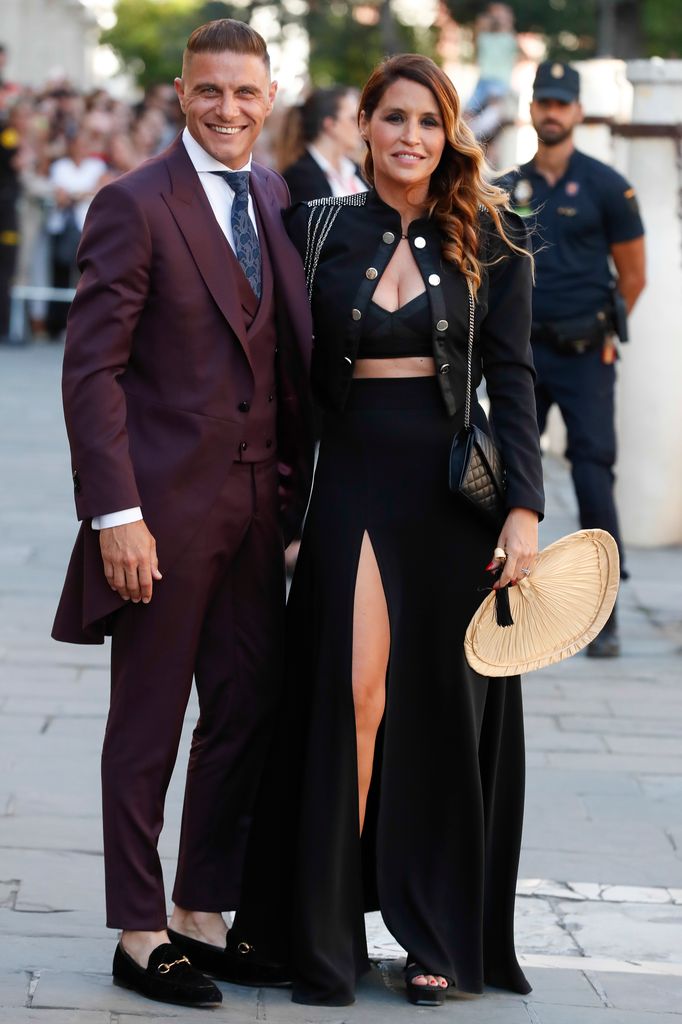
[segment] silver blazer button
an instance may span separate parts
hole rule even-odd
[[[428,278],[428,283],[434,287],[440,285],[440,276],[437,274],[431,274]]]
[[[387,231],[382,235],[383,242],[387,244],[391,244],[395,241],[395,236],[393,232]]]
[[[436,324],[437,331],[442,332],[446,331],[448,328],[448,321],[444,319],[440,319]]]
[[[414,239],[414,246],[417,248],[422,249],[426,247],[426,239],[421,236],[416,236]]]
[[[358,322],[361,318],[362,314],[360,310],[356,308],[353,308],[352,311],[351,315],[353,320]]]
[[[448,373],[450,369],[450,365],[446,363],[439,367],[439,374],[444,375]]]
[[[372,280],[376,279],[378,275],[377,269],[373,267],[369,267],[365,273],[367,279]]]

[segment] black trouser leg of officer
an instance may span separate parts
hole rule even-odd
[[[545,345],[537,344],[532,347],[537,374],[536,399],[539,430],[544,431],[549,410],[555,402],[559,407],[567,429],[566,455],[571,464],[581,529],[598,528],[607,530],[615,539],[619,549],[622,578],[628,578],[624,566],[624,555],[614,497],[614,477],[613,468],[616,458],[615,413],[615,364],[603,364],[600,349],[580,354],[561,354]],[[587,654],[593,657],[614,657],[620,653],[615,609],[603,630],[588,647]]]
[[[573,480],[578,504],[581,529],[599,528],[609,531],[617,543],[621,561],[621,576],[625,579],[624,556],[614,495],[614,465],[616,458],[615,413],[616,364],[604,364],[601,359],[601,349],[596,349],[582,354],[568,355],[556,352],[547,345],[534,344],[533,352],[537,374],[536,399],[540,433],[544,430],[549,409],[555,402],[559,407],[567,429],[566,456],[571,463]]]

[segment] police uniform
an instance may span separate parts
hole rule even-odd
[[[584,153],[573,151],[564,175],[552,186],[535,168],[533,159],[497,182],[509,190],[512,207],[530,223],[536,266],[531,339],[537,376],[536,397],[539,429],[543,432],[550,407],[558,404],[567,428],[567,457],[571,463],[582,528],[603,528],[614,536],[623,555],[613,491],[616,446],[614,406],[616,372],[611,339],[614,329],[614,282],[609,260],[610,246],[640,238],[644,232],[633,188],[617,171]],[[535,86],[535,98],[578,99],[578,73],[562,64],[549,62],[539,68]],[[559,95],[563,84],[566,88],[565,96]]]

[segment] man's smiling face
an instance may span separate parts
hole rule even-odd
[[[225,51],[220,53],[202,52],[188,55],[183,66],[183,77],[175,80],[175,87],[191,135],[212,156],[227,167],[237,169],[247,162],[266,118],[271,113],[277,88],[277,82],[271,82],[266,64],[260,56]]]

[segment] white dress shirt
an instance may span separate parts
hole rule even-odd
[[[82,231],[87,211],[98,184],[107,170],[107,165],[98,157],[87,157],[77,165],[69,156],[55,160],[49,171],[49,180],[54,188],[60,188],[72,196],[81,195],[86,196],[74,204],[73,209],[74,218],[78,229]],[[66,223],[67,211],[55,206],[48,215],[46,226],[49,234],[58,234],[63,231]]]
[[[231,212],[235,193],[225,180],[212,172],[230,170],[251,171],[251,157],[244,166],[239,168],[228,168],[213,157],[194,139],[186,126],[182,135],[182,141],[193,165],[218,223],[233,251],[235,247],[231,221]],[[141,520],[143,516],[140,506],[92,517],[92,529],[99,530],[127,524]],[[248,212],[257,234],[258,230],[252,197],[249,193]]]
[[[333,196],[342,196],[364,192],[368,190],[366,182],[358,175],[356,165],[348,158],[342,157],[340,161],[341,170],[337,171],[332,165],[314,145],[308,145],[308,151],[310,155],[327,177]]]

